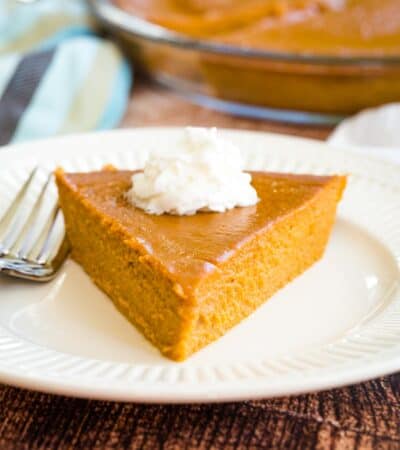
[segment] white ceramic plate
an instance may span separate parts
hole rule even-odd
[[[323,259],[281,291],[251,316],[219,340],[196,354],[184,363],[174,363],[164,358],[122,317],[75,263],[68,261],[53,282],[44,285],[27,283],[0,277],[0,382],[55,393],[103,399],[152,402],[202,402],[262,398],[329,388],[364,380],[400,369],[400,294],[399,289],[400,235],[400,170],[393,166],[361,157],[346,151],[331,150],[323,144],[307,140],[250,132],[223,131],[243,149],[249,169],[312,173],[351,173],[350,179],[326,253]],[[0,149],[0,212],[4,210],[30,169],[37,164],[50,168],[60,163],[69,170],[99,169],[104,163],[130,168],[140,167],[148,150],[156,147],[168,150],[177,138],[177,129],[140,129],[61,138]]]

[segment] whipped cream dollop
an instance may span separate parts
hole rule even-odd
[[[166,153],[152,151],[145,165],[143,172],[137,173],[132,176],[132,187],[127,193],[127,199],[134,205],[144,210],[150,214],[160,215],[166,213],[178,215],[192,215],[199,211],[208,211],[223,212],[236,207],[243,207],[253,205],[258,202],[258,196],[251,184],[251,175],[243,172],[244,164],[240,150],[230,142],[220,137],[215,128],[209,129],[187,127],[184,131],[183,135],[174,151]]]

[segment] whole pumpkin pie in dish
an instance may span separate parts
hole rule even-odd
[[[177,361],[182,360],[216,339],[253,312],[273,294],[322,257],[335,218],[336,208],[346,184],[345,176],[318,176],[252,172],[252,185],[260,198],[257,204],[220,213],[202,211],[190,216],[162,215],[151,215],[129,203],[125,194],[130,189],[133,172],[111,169],[87,173],[64,173],[61,169],[55,172],[60,203],[65,219],[67,234],[72,247],[72,255],[94,281],[111,299],[119,310],[166,356]]]
[[[157,81],[183,93],[216,97],[235,104],[214,104],[234,111],[238,108],[244,114],[249,114],[249,110],[240,108],[244,105],[335,115],[347,115],[369,107],[400,100],[400,0],[146,0],[110,0],[120,9],[131,15],[169,30],[166,38],[158,42],[150,32],[143,37],[142,28],[132,21],[132,34],[127,26],[119,35],[127,44],[127,49],[135,57],[136,67],[140,66]],[[297,115],[295,120],[304,121],[310,120]],[[336,121],[337,117],[325,117],[326,120]],[[109,22],[118,25],[110,16]],[[181,45],[188,37],[190,42]],[[286,120],[293,120],[287,113]]]

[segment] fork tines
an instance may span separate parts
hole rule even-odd
[[[51,172],[43,176],[40,169],[34,168],[31,172],[0,220],[0,271],[7,269],[7,262],[17,271],[22,268],[24,262],[38,268],[42,266],[52,270],[51,264],[58,254],[61,247],[66,247],[61,245],[65,240],[65,234],[62,214],[58,206],[56,196],[50,192],[54,187],[53,176]],[[29,272],[28,278],[35,279],[44,272],[39,271],[34,278]],[[31,194],[38,190],[37,195]],[[19,274],[9,273],[18,276]]]

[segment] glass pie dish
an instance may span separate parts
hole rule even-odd
[[[112,0],[87,0],[97,19],[120,40],[125,50],[134,60],[137,68],[143,71],[154,80],[184,95],[190,100],[212,108],[233,114],[257,118],[297,123],[327,125],[336,123],[346,116],[362,109],[400,100],[400,55],[378,56],[338,56],[301,54],[292,52],[266,51],[262,49],[242,47],[188,36],[174,32],[129,13],[113,4]]]

